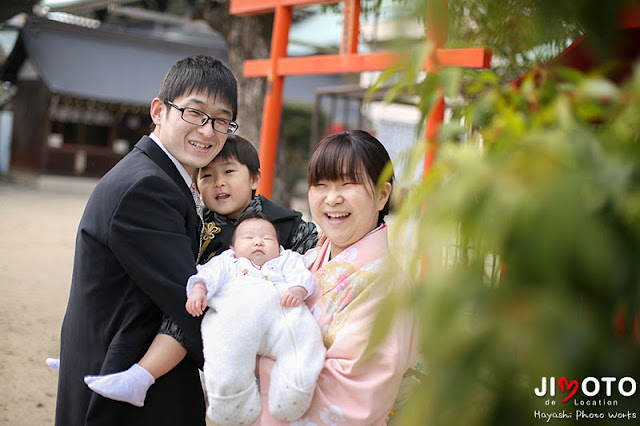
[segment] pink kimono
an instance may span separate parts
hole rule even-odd
[[[315,258],[310,269],[318,280],[319,294],[307,303],[320,326],[327,351],[324,365],[318,380],[311,406],[301,418],[290,425],[384,425],[396,398],[403,375],[412,365],[416,359],[415,324],[408,319],[395,319],[384,341],[374,349],[371,357],[364,358],[372,326],[378,312],[380,302],[393,290],[394,283],[383,281],[380,274],[385,258],[389,253],[386,225],[382,225],[371,232],[330,261],[326,261],[330,245],[327,240],[321,248],[310,251],[307,255]],[[264,426],[288,424],[269,415],[267,400],[270,372],[274,360],[262,357],[260,363],[260,378],[263,410],[260,420],[255,424]]]

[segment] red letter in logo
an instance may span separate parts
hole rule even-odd
[[[577,380],[572,380],[569,382],[567,378],[563,376],[559,378],[558,383],[561,391],[565,393],[565,385],[568,392],[572,387],[574,389],[570,391],[570,392],[568,396],[563,399],[562,402],[565,402],[572,398],[573,396],[577,391],[579,386]]]

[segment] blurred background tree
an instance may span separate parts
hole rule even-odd
[[[306,205],[307,191],[307,164],[312,152],[310,141],[313,110],[313,105],[293,102],[284,102],[283,106],[276,164],[276,173],[274,185],[278,184],[279,191],[273,194],[273,199],[282,205],[291,206],[308,214]],[[324,128],[328,120],[325,114],[319,113],[319,127]],[[304,200],[304,204],[297,206],[292,206],[293,199]]]
[[[608,74],[617,65],[606,55],[615,52],[620,5],[638,2],[491,0],[474,1],[450,0],[451,41],[470,33],[469,45],[475,37],[507,59],[504,70],[465,72],[448,68],[420,80],[418,63],[395,77],[397,91],[419,95],[424,115],[441,89],[460,106],[453,108],[453,118],[440,130],[438,155],[428,175],[420,183],[400,175],[398,185],[406,189],[396,208],[393,246],[401,247],[411,288],[404,294],[394,294],[380,320],[381,331],[396,307],[407,307],[417,315],[420,330],[423,376],[407,406],[397,412],[394,425],[521,425],[547,422],[534,412],[571,414],[565,423],[612,424],[609,413],[627,412],[640,419],[640,392],[627,398],[619,394],[617,384],[622,377],[640,378],[640,333],[637,316],[640,302],[640,69],[637,65],[623,80],[612,81]],[[522,80],[503,82],[518,75],[522,63],[512,58],[552,39],[571,38],[585,33],[602,65],[586,74],[567,68],[544,66],[532,69]],[[561,402],[569,393],[556,386],[556,396],[537,397],[533,391],[545,377],[582,381],[585,377],[616,377],[611,396],[605,395],[604,382],[598,395],[588,399],[580,389],[568,402]],[[405,154],[409,165],[419,162],[425,149],[420,135],[413,151]],[[578,410],[606,417],[589,421],[576,418]],[[602,401],[605,405],[576,406],[573,402]],[[405,4],[424,10],[425,2]],[[463,25],[457,19],[475,23]]]

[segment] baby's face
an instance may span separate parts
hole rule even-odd
[[[249,219],[240,223],[236,230],[235,237],[232,247],[236,258],[244,257],[249,259],[258,266],[262,266],[268,261],[275,258],[279,255],[280,249],[279,243],[276,231],[273,225],[269,222],[263,219]]]

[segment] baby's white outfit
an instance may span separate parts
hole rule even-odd
[[[187,283],[187,295],[191,294],[194,285],[201,281],[207,286],[207,303],[210,309],[206,311],[201,327],[205,363],[204,368],[205,387],[209,403],[207,414],[216,424],[252,424],[261,412],[261,402],[255,375],[256,355],[266,356],[276,360],[271,376],[268,399],[271,415],[290,422],[302,416],[310,406],[316,381],[323,366],[326,352],[318,325],[305,304],[289,308],[281,306],[281,297],[289,287],[299,285],[307,289],[307,298],[315,289],[312,275],[305,266],[303,256],[295,252],[281,248],[279,256],[260,267],[247,258],[235,258],[232,248],[198,267],[198,273],[190,277]]]

